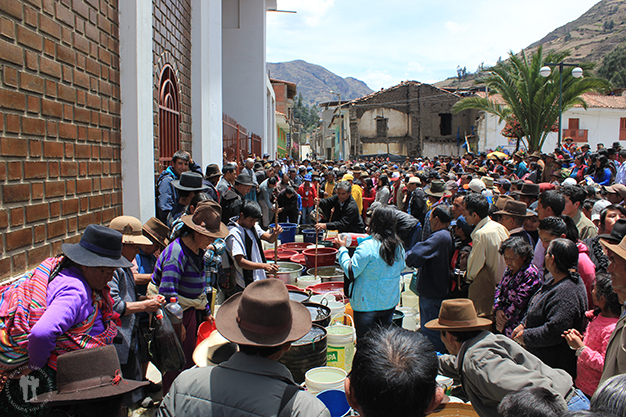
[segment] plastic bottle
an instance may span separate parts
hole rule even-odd
[[[182,322],[183,315],[183,311],[182,307],[178,303],[176,297],[171,297],[169,303],[165,307],[169,315],[170,320],[172,324],[178,324]]]

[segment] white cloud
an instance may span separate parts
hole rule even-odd
[[[462,25],[456,22],[451,21],[447,21],[444,26],[452,35],[456,35],[463,32],[466,32],[467,30],[470,26],[468,25]]]

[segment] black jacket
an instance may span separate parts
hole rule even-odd
[[[235,216],[239,216],[244,199],[242,195],[233,187],[224,194],[221,198],[222,215],[221,218],[222,223],[228,224],[230,219]]]
[[[329,218],[332,207],[335,209],[332,217],[331,222],[327,223],[327,230],[337,230],[340,232],[364,233],[365,229],[362,217],[359,213],[358,207],[351,195],[341,207],[338,196],[334,195],[335,196],[320,200],[319,205],[321,210],[325,213],[327,218]]]

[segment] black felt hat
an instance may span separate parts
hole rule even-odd
[[[131,267],[132,263],[122,256],[122,241],[123,235],[118,231],[99,225],[92,224],[87,227],[84,232],[79,243],[73,244],[66,243],[61,246],[62,252],[71,260],[80,265],[91,267]]]

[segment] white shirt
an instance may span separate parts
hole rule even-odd
[[[252,230],[244,228],[237,223],[235,226],[229,226],[230,231],[225,241],[227,249],[234,261],[237,255],[243,255],[246,260],[257,263],[263,263],[260,250],[258,246]],[[234,265],[236,273],[236,284],[245,289],[245,283],[243,274],[243,270],[235,260]],[[267,278],[264,269],[256,269],[252,271],[253,280],[256,281]],[[245,234],[246,232],[252,241],[252,253],[247,256],[245,246]],[[255,224],[255,231],[259,239],[264,233],[263,229],[257,224]]]

